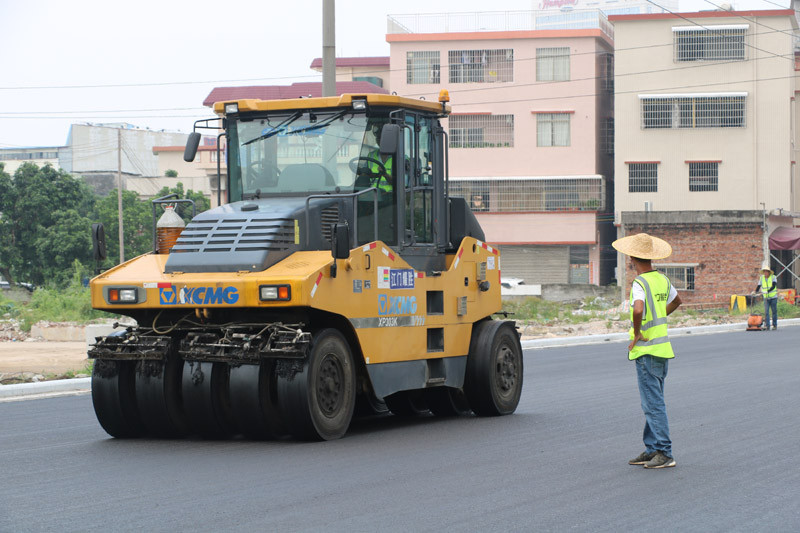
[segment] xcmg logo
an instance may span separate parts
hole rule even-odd
[[[174,286],[168,287],[159,287],[160,305],[194,304],[199,305],[212,304],[233,304],[237,302],[239,298],[238,289],[235,287],[178,287]]]
[[[380,294],[378,297],[378,302],[379,306],[378,313],[380,315],[405,315],[417,313],[417,304],[416,297],[412,296],[393,296],[391,297],[385,294]]]

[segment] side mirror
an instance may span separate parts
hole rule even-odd
[[[95,261],[102,261],[106,259],[107,255],[106,243],[103,224],[99,223],[94,223],[92,226],[92,231],[93,253]]]
[[[188,137],[187,142],[184,153],[184,161],[188,162],[192,162],[195,158],[201,137],[200,133],[196,132],[192,132]]]
[[[350,257],[350,243],[349,226],[345,223],[337,223],[333,225],[332,240],[332,255],[334,259],[346,259]]]
[[[396,153],[400,137],[401,129],[399,125],[395,124],[384,124],[381,131],[380,148],[380,153],[384,155],[393,155]]]

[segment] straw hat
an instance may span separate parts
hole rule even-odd
[[[770,272],[771,275],[773,272],[768,261],[765,261],[762,265],[761,269],[762,271],[766,270]]]
[[[632,235],[613,241],[612,246],[621,253],[637,258],[653,260],[654,259],[662,259],[671,255],[672,251],[672,247],[665,241],[656,237],[651,236],[645,233]]]

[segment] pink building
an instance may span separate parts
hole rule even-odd
[[[449,91],[453,113],[447,121],[450,151],[450,194],[467,197],[486,232],[487,241],[500,246],[503,254],[503,276],[523,278],[527,284],[550,283],[609,283],[616,261],[608,246],[614,235],[612,218],[613,168],[613,33],[604,14],[596,10],[564,12],[486,13],[390,16],[387,40],[390,44],[390,80],[386,88],[401,95],[436,100],[441,88]]]

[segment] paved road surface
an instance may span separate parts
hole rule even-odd
[[[428,418],[404,423],[391,417],[357,423],[343,440],[328,443],[165,441],[118,441],[107,438],[94,419],[89,395],[0,404],[0,531],[216,531],[502,531],[798,531],[800,527],[800,471],[796,456],[800,434],[800,326],[767,333],[731,333],[675,339],[678,358],[671,364],[667,385],[667,399],[678,468],[650,471],[625,464],[642,449],[640,438],[643,423],[633,366],[625,360],[624,343],[526,351],[525,390],[516,415],[494,419],[466,418],[447,420]]]

